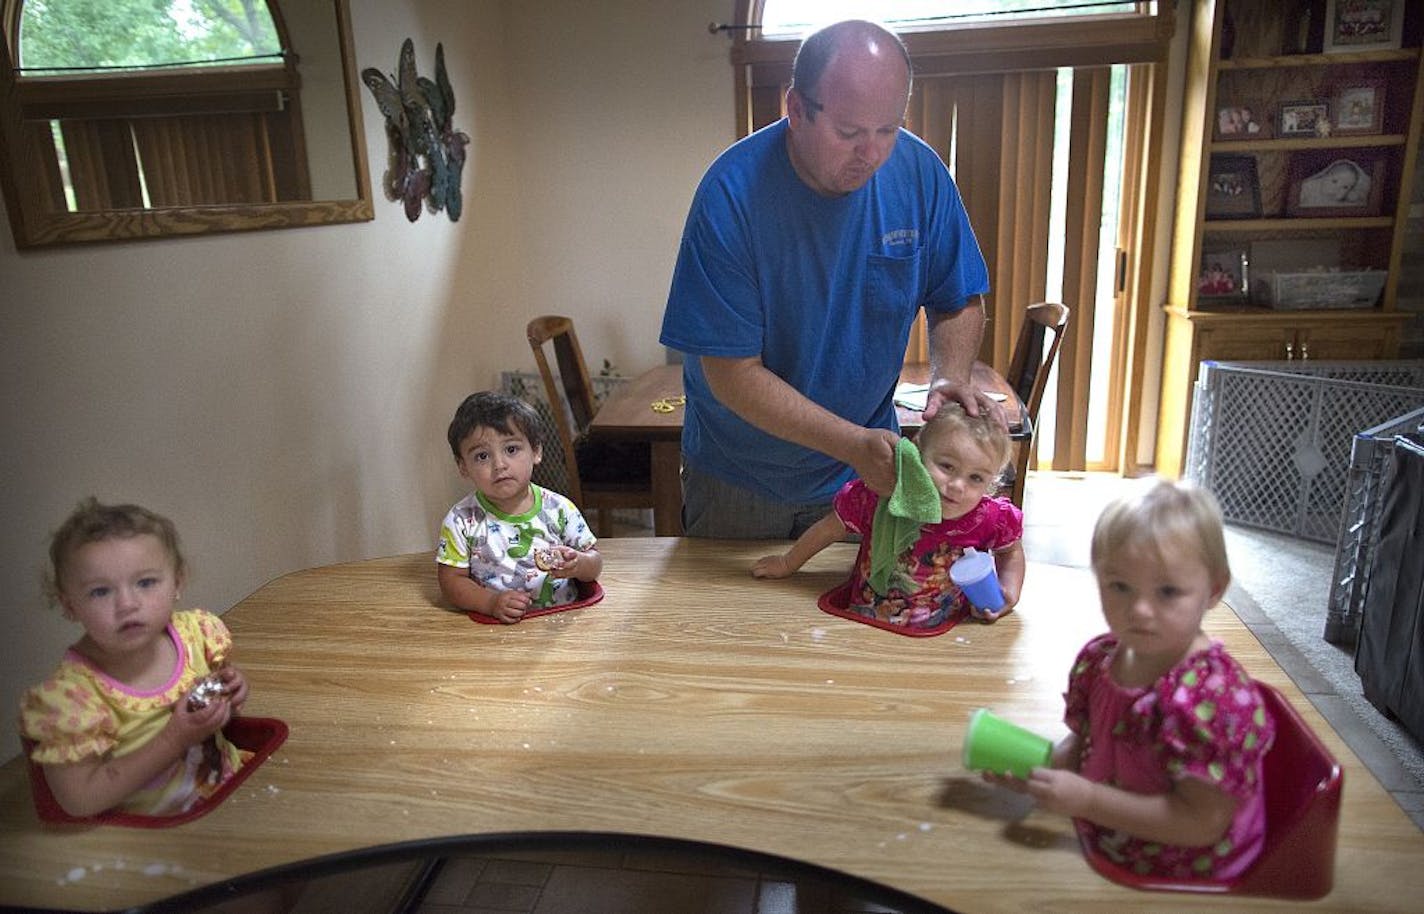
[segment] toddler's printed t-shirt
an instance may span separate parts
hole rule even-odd
[[[436,558],[438,563],[468,570],[472,580],[495,591],[528,591],[536,608],[572,603],[579,598],[578,582],[570,578],[559,578],[538,567],[537,553],[557,544],[585,551],[595,546],[596,539],[578,508],[562,494],[533,484],[534,500],[529,511],[519,515],[505,515],[476,491],[459,502],[447,513],[442,523]]]

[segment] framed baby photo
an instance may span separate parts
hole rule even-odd
[[[1324,53],[1346,53],[1354,51],[1396,49],[1401,48],[1405,9],[1411,0],[1326,0],[1323,46]]]
[[[1261,106],[1254,104],[1240,104],[1238,105],[1224,105],[1218,108],[1215,129],[1215,139],[1219,141],[1227,141],[1270,138],[1271,134],[1268,122],[1263,115]]]
[[[1289,185],[1286,208],[1287,214],[1295,217],[1376,216],[1381,212],[1387,161],[1379,150],[1336,149],[1303,152],[1292,155],[1288,168]]]
[[[1203,251],[1196,280],[1198,300],[1223,303],[1245,301],[1249,295],[1248,253],[1246,248],[1233,248],[1211,249]]]
[[[1338,134],[1379,134],[1383,132],[1383,121],[1385,81],[1381,80],[1365,80],[1341,86],[1337,89],[1333,107],[1334,114],[1333,131]]]
[[[1280,111],[1278,120],[1280,138],[1314,137],[1320,135],[1323,125],[1328,122],[1330,111],[1328,102],[1321,100],[1303,100],[1284,103],[1280,106]]]
[[[1261,215],[1261,196],[1255,157],[1247,155],[1212,155],[1209,163],[1207,180],[1208,184],[1205,205],[1205,215],[1207,219],[1231,219],[1256,218]]]

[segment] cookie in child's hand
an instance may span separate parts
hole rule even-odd
[[[217,676],[213,675],[200,680],[189,694],[187,700],[188,710],[195,711],[206,707],[214,700],[226,694],[224,684]]]
[[[537,568],[542,571],[551,571],[563,566],[564,562],[560,553],[557,549],[535,549],[534,554],[534,561]]]

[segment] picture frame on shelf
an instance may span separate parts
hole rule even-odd
[[[1203,249],[1195,283],[1199,301],[1218,303],[1246,303],[1250,294],[1248,250],[1242,247]]]
[[[1341,85],[1337,89],[1332,109],[1335,113],[1332,125],[1334,134],[1382,134],[1384,127],[1383,121],[1386,81],[1382,79],[1369,79]]]
[[[1205,218],[1210,219],[1236,219],[1259,218],[1261,214],[1261,193],[1255,157],[1251,156],[1214,154],[1210,157],[1207,180],[1207,191],[1205,203]]]
[[[1269,123],[1262,115],[1263,110],[1260,105],[1248,103],[1235,105],[1223,105],[1218,108],[1215,129],[1215,139],[1219,141],[1266,139],[1272,137]]]
[[[1300,100],[1281,103],[1278,121],[1280,138],[1315,137],[1321,135],[1322,129],[1328,131],[1330,108],[1329,102],[1324,100]]]
[[[1404,15],[1408,0],[1326,0],[1323,45],[1324,53],[1345,53],[1357,51],[1397,49],[1401,47]]]
[[[1359,149],[1330,149],[1293,153],[1288,166],[1287,215],[1296,217],[1373,216],[1381,213],[1386,171],[1386,158],[1381,150]]]

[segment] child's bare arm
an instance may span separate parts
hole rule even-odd
[[[1176,781],[1169,792],[1158,794],[1138,794],[1105,784],[1090,781],[1069,770],[1040,768],[1033,771],[1026,783],[1026,792],[1035,797],[1044,810],[1091,821],[1105,828],[1116,829],[1143,840],[1182,846],[1210,845],[1220,839],[1229,827],[1237,805],[1236,798],[1196,778],[1188,777]]]
[[[1081,761],[1082,741],[1077,734],[1071,732],[1053,746],[1050,758],[1050,768],[1063,769],[1076,772],[1079,768]],[[1019,793],[1026,794],[1030,793],[1028,782],[1011,774],[992,771],[987,769],[981,772],[982,779],[992,784],[1010,789]]]
[[[530,595],[521,591],[498,591],[483,586],[471,579],[467,570],[437,562],[437,578],[441,593],[445,600],[455,608],[464,611],[473,611],[496,618],[505,623],[518,621],[530,605]]]
[[[204,707],[194,710],[188,709],[186,700],[180,700],[174,707],[169,721],[151,740],[132,752],[116,758],[99,758],[68,764],[48,764],[44,766],[45,779],[58,804],[71,816],[86,817],[111,809],[168,769],[186,753],[188,749],[222,729],[231,717],[231,704],[226,699],[212,701]]]
[[[846,533],[846,526],[834,512],[830,512],[806,530],[786,553],[766,556],[758,560],[754,565],[751,572],[753,576],[761,578],[782,578],[791,575],[801,567],[812,557],[828,546],[843,539]]]
[[[994,551],[994,559],[996,571],[1004,601],[999,609],[991,611],[974,606],[970,607],[971,615],[978,620],[990,623],[1013,611],[1020,598],[1026,563],[1021,541]]]
[[[1088,780],[1076,773],[1081,763],[1082,740],[1076,733],[1070,733],[1055,745],[1051,758],[1051,768],[1035,768],[1027,780],[986,771],[983,776],[986,781],[1036,798],[1040,806],[1048,811],[1088,820],[1104,827],[1119,829],[1140,839],[1184,846],[1199,846],[1213,843],[1225,833],[1235,812],[1236,800],[1228,794],[1191,777],[1178,780],[1170,792],[1156,795],[1138,794]]]
[[[999,579],[1005,602],[1005,611],[1014,607],[1019,601],[1026,571],[1026,560],[1021,540],[1016,542],[1007,547],[995,551],[994,556],[997,575]]]
[[[601,554],[596,548],[580,551],[570,546],[562,545],[558,548],[563,563],[553,570],[560,576],[587,582],[594,581],[600,576],[603,565]]]
[[[248,685],[244,674],[238,666],[228,663],[214,671],[218,679],[222,682],[224,693],[231,708],[235,713],[245,703],[248,692]]]
[[[1077,772],[1080,768],[1083,742],[1078,734],[1070,732],[1054,746],[1051,756],[1051,767]]]

